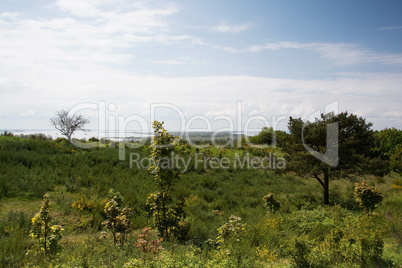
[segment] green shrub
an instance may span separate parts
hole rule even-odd
[[[175,151],[180,139],[175,137],[167,132],[163,127],[163,122],[154,121],[153,124],[154,130],[154,134],[151,147],[150,160],[152,164],[148,169],[153,176],[156,182],[157,192],[151,194],[147,199],[147,206],[149,209],[150,213],[154,219],[154,223],[159,232],[162,237],[167,239],[180,233],[180,239],[184,240],[186,235],[184,233],[185,231],[180,230],[182,226],[185,227],[184,217],[185,217],[183,208],[184,202],[178,202],[175,207],[170,207],[171,199],[170,192],[174,182],[179,176],[179,170],[176,169],[170,158]]]
[[[308,259],[311,251],[311,247],[309,242],[306,237],[300,236],[302,237],[293,237],[287,247],[288,253],[291,259],[297,268],[298,267],[310,267],[310,263]]]
[[[269,212],[274,213],[278,210],[280,209],[281,205],[278,201],[274,199],[274,193],[269,193],[263,197],[264,203],[265,201],[264,205]]]
[[[376,188],[372,186],[368,186],[365,180],[364,180],[360,183],[356,183],[355,186],[355,194],[356,200],[363,209],[369,212],[373,211],[377,204],[382,203],[380,202],[384,199],[381,193]]]
[[[106,217],[106,219],[102,224],[108,229],[112,232],[113,238],[113,244],[115,245],[119,244],[121,248],[125,244],[126,237],[130,230],[131,224],[130,218],[131,210],[128,206],[122,208],[124,204],[123,201],[123,197],[120,193],[115,191],[112,189],[108,192],[109,198],[104,208],[104,212]]]
[[[50,215],[49,194],[44,194],[42,204],[39,211],[32,219],[32,228],[30,234],[32,238],[37,240],[39,250],[43,250],[46,254],[48,252],[55,253],[59,248],[58,242],[62,238],[62,234],[63,228],[59,225],[50,225],[52,219]]]

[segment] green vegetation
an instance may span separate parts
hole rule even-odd
[[[402,172],[402,131],[394,128],[389,129],[384,129],[377,133],[377,147],[380,154],[382,158],[388,160],[390,163],[390,169],[400,172]]]
[[[51,219],[50,213],[49,196],[48,194],[44,194],[42,204],[39,211],[32,219],[32,224],[31,222],[32,228],[30,234],[31,237],[38,241],[37,248],[42,251],[43,250],[46,254],[49,250],[53,253],[57,251],[59,247],[58,246],[58,242],[62,237],[62,232],[63,230],[60,225],[50,225]]]
[[[296,146],[291,135],[283,133],[281,147],[251,145],[244,142],[238,147],[229,146],[194,148],[185,141],[178,142],[159,124],[155,128],[159,133],[150,145],[134,148],[126,148],[126,161],[119,161],[119,144],[105,141],[103,147],[88,149],[75,147],[65,139],[52,140],[40,135],[25,138],[15,137],[10,133],[0,136],[0,266],[5,267],[273,267],[400,267],[402,263],[402,177],[397,165],[392,164],[395,152],[392,147],[380,145],[383,139],[394,136],[394,130],[374,133],[373,143],[365,156],[367,163],[381,163],[387,174],[381,176],[376,172],[361,172],[367,175],[343,176],[331,181],[329,205],[322,205],[323,188],[311,174],[284,169],[262,168],[258,164],[240,167],[235,165],[237,159],[249,159],[251,164],[273,156],[286,158],[289,166],[296,165],[286,146]],[[172,152],[190,159],[187,168],[166,169]],[[132,152],[144,159],[154,159],[147,168],[129,162]],[[52,232],[52,225],[57,227],[58,232]],[[159,199],[151,197],[159,194]]]
[[[176,207],[170,208],[168,206],[171,199],[170,193],[171,189],[174,185],[175,180],[177,180],[180,172],[173,166],[173,162],[170,157],[175,152],[175,148],[178,144],[178,139],[176,139],[163,128],[163,122],[161,123],[156,121],[153,123],[154,131],[154,135],[151,147],[150,160],[152,163],[148,169],[156,181],[157,192],[151,194],[147,200],[147,204],[154,219],[154,224],[160,233],[162,238],[169,238],[171,236],[178,233],[180,228],[179,223],[184,218],[183,203],[178,203]]]
[[[385,172],[377,172],[379,168],[374,167],[374,163],[381,162],[381,160],[377,161],[370,153],[374,142],[374,132],[370,130],[372,123],[366,123],[364,119],[355,115],[345,112],[337,115],[331,114],[322,114],[321,117],[314,122],[303,122],[300,118],[296,119],[290,118],[288,125],[292,142],[286,149],[291,157],[291,163],[290,168],[300,174],[306,174],[315,178],[323,188],[323,203],[328,205],[330,200],[329,181],[338,178],[345,178],[358,175],[366,175],[371,173],[366,167],[371,165],[371,170],[375,169],[377,175],[383,176]],[[312,151],[308,154],[304,148]]]
[[[123,205],[123,198],[119,192],[115,192],[112,188],[109,192],[109,199],[104,207],[104,211],[106,220],[102,223],[106,228],[112,232],[113,238],[113,244],[115,245],[119,244],[123,248],[127,235],[130,231],[131,220],[130,217],[131,211],[129,207],[121,208]]]
[[[356,200],[362,208],[369,212],[373,212],[373,211],[377,204],[382,203],[380,202],[384,199],[381,193],[375,187],[367,185],[366,181],[362,181],[361,183],[356,183],[355,190],[355,194]]]

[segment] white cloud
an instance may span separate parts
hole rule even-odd
[[[231,25],[224,23],[212,28],[213,31],[223,33],[236,33],[247,30],[253,26],[253,24],[249,23],[238,25]]]
[[[276,50],[288,48],[294,48],[298,49],[309,48],[311,47],[311,44],[304,44],[295,42],[283,41],[284,42],[272,43],[268,43],[264,45],[257,45],[251,46],[248,50],[248,51],[253,52],[259,52],[263,50]]]
[[[9,81],[18,84],[20,80],[32,85],[29,91],[17,90],[6,98],[0,98],[0,113],[16,114],[19,107],[34,106],[36,113],[42,116],[41,120],[34,123],[29,121],[23,124],[27,128],[48,128],[48,120],[59,107],[67,109],[79,103],[104,101],[116,104],[118,114],[127,116],[133,114],[149,117],[151,103],[169,103],[175,105],[181,109],[188,119],[195,115],[204,115],[210,118],[217,115],[236,116],[237,101],[241,101],[243,110],[243,121],[253,114],[260,114],[266,116],[270,121],[272,116],[286,115],[282,128],[286,128],[287,116],[302,117],[306,117],[313,112],[336,100],[340,102],[340,109],[359,114],[374,122],[376,128],[390,127],[392,126],[402,128],[402,121],[400,113],[402,74],[385,75],[380,73],[376,74],[344,74],[335,79],[309,80],[267,78],[246,76],[220,76],[172,78],[152,76],[140,76],[109,69],[99,69],[89,70],[85,72],[59,69],[43,69],[47,75],[42,77],[39,84],[36,76],[23,73]],[[16,120],[5,127],[18,128]],[[169,125],[169,129],[177,129],[177,126]],[[212,121],[215,126],[223,123]]]
[[[201,61],[197,60],[191,60],[190,58],[186,57],[182,57],[178,59],[164,60],[157,60],[149,61],[152,63],[168,65],[184,65],[188,64],[197,65],[204,65],[208,64],[208,62],[204,60]]]
[[[96,1],[76,0],[58,0],[53,4],[55,5],[63,11],[67,12],[73,15],[86,18],[87,17],[95,17],[100,15],[101,13],[96,7]]]
[[[167,17],[177,12],[177,8],[169,4],[158,7],[131,4],[131,1],[124,1],[124,10],[116,8],[114,1],[76,0],[58,0],[52,7],[57,7],[67,15],[60,17],[32,19],[25,14],[13,13],[0,13],[0,20],[0,64],[5,65],[28,65],[43,64],[48,65],[60,63],[66,63],[74,65],[85,63],[90,64],[129,64],[135,56],[135,52],[127,50],[137,45],[150,42],[154,42],[166,44],[173,44],[183,42],[200,42],[196,38],[185,35],[170,35]]]
[[[153,51],[154,46],[162,51],[166,48],[158,45],[185,44],[189,46],[202,44],[231,53],[256,53],[264,50],[297,49],[311,50],[336,64],[345,65],[365,63],[401,64],[401,56],[371,51],[352,44],[342,43],[309,43],[287,42],[268,43],[239,49],[229,46],[206,45],[201,39],[185,33],[173,34],[169,18],[178,12],[178,8],[169,4],[149,6],[144,2],[119,1],[126,9],[122,9],[111,0],[58,0],[51,8],[58,8],[53,14],[64,14],[60,17],[54,16],[39,18],[20,13],[0,13],[0,111],[2,115],[2,125],[9,128],[49,128],[48,119],[53,116],[53,111],[63,108],[67,109],[79,103],[104,101],[117,104],[117,113],[126,116],[133,114],[149,116],[150,103],[161,102],[170,103],[180,107],[188,118],[197,114],[211,117],[217,115],[237,116],[237,101],[241,100],[244,117],[259,114],[269,116],[305,116],[335,100],[339,100],[343,110],[358,113],[376,123],[378,127],[393,126],[402,128],[402,118],[400,110],[402,74],[343,74],[331,79],[314,79],[308,80],[267,78],[248,76],[165,77],[150,75],[142,69],[144,61],[168,65],[203,64],[214,64],[200,60],[176,57],[168,54],[163,59],[144,56],[144,48]],[[253,25],[232,25],[222,24],[215,29],[221,32],[238,32],[246,30]]]
[[[150,62],[160,64],[175,65],[179,65],[188,64],[188,62],[183,60],[159,60],[157,61],[152,61]]]
[[[31,116],[35,115],[35,110],[31,109],[21,114],[23,116]]]
[[[346,44],[342,43],[336,44],[325,43],[321,44],[312,45],[322,56],[329,59],[335,63],[341,65],[363,64],[368,63],[377,63],[391,65],[402,65],[402,54],[397,54],[381,53],[373,51],[351,44]]]
[[[351,65],[371,63],[376,63],[401,66],[402,64],[402,54],[394,54],[377,52],[349,43],[303,43],[284,41],[283,42],[271,43],[267,43],[263,45],[255,45],[251,46],[247,49],[239,50],[236,49],[224,50],[232,53],[249,52],[260,52],[264,50],[294,49],[302,49],[315,51],[321,55],[321,57],[328,59],[338,65]]]
[[[16,12],[2,12],[4,13],[0,13],[0,19],[4,19],[0,22],[5,23],[5,19],[9,19],[15,19],[21,16],[23,14]]]
[[[393,30],[402,29],[402,26],[386,26],[388,27],[382,27],[376,29],[378,30]]]
[[[225,47],[218,47],[220,48],[224,51],[231,53],[242,53],[242,50],[240,50],[227,46]]]

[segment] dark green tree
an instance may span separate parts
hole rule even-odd
[[[278,130],[274,130],[273,128],[264,127],[259,134],[255,136],[249,137],[249,141],[253,144],[274,145],[280,147],[284,146],[286,142],[287,134],[286,132]]]
[[[300,118],[294,118],[290,117],[288,124],[288,128],[291,134],[290,143],[284,148],[288,155],[289,162],[287,166],[297,173],[315,178],[323,188],[323,204],[329,204],[329,181],[333,179],[345,178],[360,174],[366,174],[374,140],[374,133],[371,129],[372,123],[366,123],[365,119],[356,115],[343,112],[336,115],[332,113],[323,114],[313,122],[305,122]]]
[[[376,133],[377,139],[377,148],[382,158],[389,161],[389,168],[394,171],[401,172],[402,170],[402,130],[394,128],[386,128]]]

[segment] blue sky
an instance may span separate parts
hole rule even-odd
[[[54,110],[67,109],[85,103],[104,103],[117,107],[106,114],[118,120],[118,116],[140,116],[150,121],[151,105],[157,103],[168,103],[178,108],[188,122],[193,118],[193,126],[197,126],[197,118],[208,118],[215,129],[229,124],[213,119],[217,116],[227,116],[236,120],[241,102],[242,124],[253,116],[265,117],[272,124],[273,118],[307,117],[312,113],[335,101],[339,102],[339,110],[358,114],[374,124],[374,130],[389,127],[402,128],[402,1],[322,1],[317,0],[293,1],[228,1],[189,1],[67,0],[1,0],[0,5],[0,129],[47,129]],[[178,116],[168,108],[161,108],[155,112],[156,119],[165,121],[169,129],[178,130]],[[99,128],[97,111],[87,109],[84,113],[92,118],[91,128]],[[286,129],[287,120],[283,119],[277,128]],[[141,124],[134,122],[129,127],[135,129]],[[257,130],[264,123],[255,121]],[[205,124],[198,120],[200,128]]]

